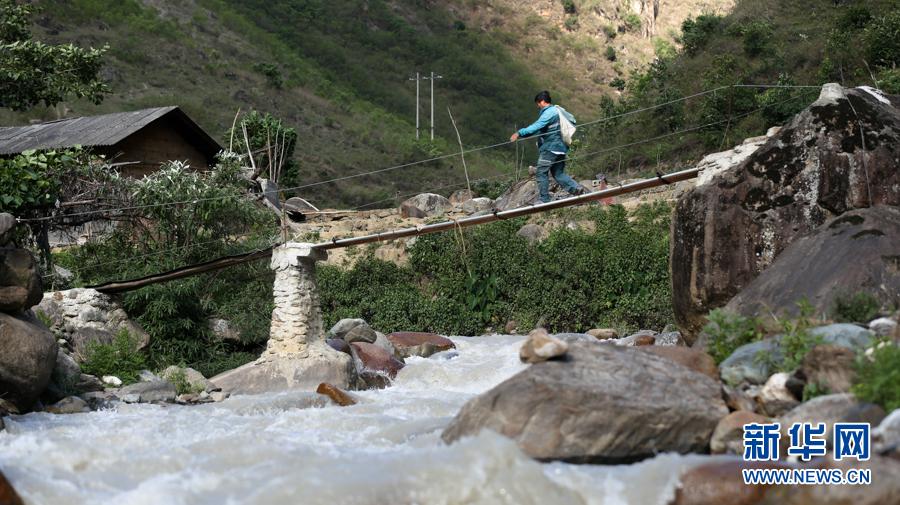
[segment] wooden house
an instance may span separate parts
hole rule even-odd
[[[80,146],[91,149],[93,153],[105,155],[109,161],[117,166],[122,174],[135,177],[141,177],[158,169],[161,164],[173,160],[185,161],[195,168],[204,169],[214,164],[216,155],[223,148],[176,105],[135,111],[71,118],[24,126],[0,127],[0,156],[11,156],[33,148],[37,150]]]

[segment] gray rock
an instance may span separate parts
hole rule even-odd
[[[86,401],[76,396],[69,396],[46,408],[44,411],[55,414],[69,414],[90,412],[91,409]]]
[[[149,370],[141,370],[138,374],[138,380],[142,382],[151,382],[160,380],[160,377],[156,375],[156,374]]]
[[[772,372],[770,363],[779,363],[783,358],[783,352],[778,344],[779,336],[748,344],[738,348],[719,365],[720,375],[723,381],[734,386],[742,383],[757,384],[764,384]]]
[[[655,346],[685,346],[687,345],[685,341],[680,332],[675,331],[673,332],[668,332],[662,333],[655,335]]]
[[[58,350],[56,358],[56,362],[47,387],[42,396],[43,401],[48,402],[54,402],[83,391],[78,388],[81,378],[81,372],[80,367],[74,359],[62,350]]]
[[[729,412],[721,398],[720,384],[710,378],[652,354],[617,346],[576,343],[570,346],[568,360],[537,363],[467,403],[441,436],[448,443],[488,428],[513,439],[526,454],[540,460],[616,463],[635,461],[663,452],[705,452],[717,422]]]
[[[509,210],[535,204],[539,202],[539,195],[536,181],[533,175],[528,179],[524,179],[515,183],[497,199],[494,204],[494,208],[499,211]],[[561,189],[557,183],[551,177],[550,186],[551,200],[563,197],[568,196],[568,193]]]
[[[884,452],[890,450],[897,451],[900,447],[900,409],[895,409],[878,424],[872,431],[872,438],[873,448],[878,452]]]
[[[385,334],[379,332],[375,332],[377,337],[373,343],[378,346],[382,348],[398,359],[402,359],[402,356],[399,355],[397,350]]]
[[[229,397],[229,393],[224,392],[220,391],[214,391],[210,393],[210,398],[215,402],[219,402],[223,401]]]
[[[826,439],[830,448],[832,442],[832,434],[834,422],[868,422],[873,425],[877,425],[885,416],[883,409],[871,404],[862,404],[851,394],[832,394],[817,397],[799,405],[778,419],[781,424],[782,432],[786,433],[792,424],[797,422],[826,423]]]
[[[529,363],[536,363],[546,361],[552,359],[561,359],[565,357],[569,347],[568,343],[555,337],[549,335],[545,329],[541,328],[537,328],[529,333],[528,338],[520,348],[519,355],[521,361]]]
[[[85,400],[92,410],[105,410],[115,408],[115,402],[119,401],[119,399],[115,392],[111,391],[98,391],[94,392],[82,393],[79,397]]]
[[[238,342],[242,342],[241,335],[239,331],[233,327],[228,320],[220,318],[211,318],[207,320],[207,325],[217,339],[223,341]]]
[[[28,309],[40,302],[42,294],[42,287],[41,278],[38,267],[31,252],[25,249],[0,249],[0,311],[11,313],[17,313]]]
[[[873,342],[874,334],[867,329],[853,324],[833,324],[810,329],[811,334],[822,338],[825,343],[839,346],[854,350],[861,350],[870,346]]]
[[[455,205],[459,205],[465,202],[474,198],[473,193],[467,189],[460,189],[455,191],[450,195],[449,200],[451,204]]]
[[[452,209],[452,204],[446,197],[432,193],[422,193],[406,200],[401,205],[401,216],[405,218],[421,218],[438,216],[444,214]]]
[[[526,240],[532,245],[543,241],[549,234],[540,226],[536,224],[530,223],[524,225],[518,230],[517,235],[524,238]]]
[[[225,392],[232,394],[254,394],[268,392],[292,390],[313,391],[323,382],[327,382],[343,389],[352,389],[357,386],[358,378],[353,359],[350,355],[333,349],[323,342],[317,341],[310,344],[308,348],[308,357],[284,358],[269,357],[255,361],[213,377],[210,381]]]
[[[199,393],[217,391],[220,389],[205,377],[198,371],[192,368],[188,367],[169,366],[161,373],[161,377],[173,383],[178,375],[182,374],[190,391]]]
[[[44,293],[43,298],[35,310],[41,312],[51,323],[51,330],[66,339],[72,349],[74,358],[78,361],[84,360],[86,349],[90,343],[110,344],[121,332],[126,331],[134,339],[137,349],[141,349],[149,343],[150,336],[136,323],[130,320],[120,304],[109,296],[92,289],[82,288],[75,288],[69,290]]]
[[[78,382],[77,381],[75,390],[82,392],[92,392],[101,391],[105,388],[103,382],[95,376],[87,374],[80,374]]]
[[[785,413],[798,405],[800,401],[788,390],[787,383],[791,376],[787,373],[781,372],[771,375],[759,393],[757,400],[763,413],[771,417],[776,417]]]
[[[788,311],[796,308],[794,302],[805,297],[821,312],[830,309],[828,297],[857,291],[858,282],[870,281],[866,286],[886,286],[885,300],[896,299],[900,272],[891,273],[891,256],[896,254],[899,233],[862,223],[853,232],[839,223],[845,231],[832,242],[827,237],[840,229],[819,228],[834,217],[838,222],[855,209],[872,207],[869,215],[897,213],[896,206],[900,205],[900,179],[894,147],[900,139],[900,111],[893,105],[882,103],[861,89],[843,89],[836,100],[823,96],[799,114],[746,158],[702,182],[679,199],[673,214],[671,248],[673,310],[688,343],[692,342],[705,323],[706,314],[749,290],[763,272],[773,281],[747,299],[747,312],[753,312],[752,303],[761,302],[773,309]],[[887,133],[876,142],[866,142],[866,149],[846,132],[860,130]],[[818,229],[822,231],[795,250],[792,261],[781,262],[790,245]]]
[[[175,386],[172,383],[162,379],[153,381],[135,383],[124,387],[119,390],[118,394],[121,399],[127,403],[173,403],[177,395]]]
[[[654,345],[657,332],[650,330],[641,330],[634,334],[614,340],[613,343],[620,346],[652,345]]]
[[[330,338],[343,339],[348,332],[357,326],[362,325],[369,326],[365,320],[357,318],[352,319],[350,318],[345,318],[337,322],[326,334],[326,338]]]
[[[13,241],[16,223],[16,220],[14,216],[8,213],[0,213],[0,247],[9,245]]]
[[[479,212],[491,210],[493,206],[493,201],[489,198],[480,197],[465,201],[461,206],[462,211],[470,215]]]
[[[0,312],[0,397],[8,399],[24,411],[30,409],[39,396],[47,387],[56,364],[58,345],[53,336],[43,324],[29,311],[15,316]]]
[[[898,322],[890,318],[881,317],[872,321],[868,325],[869,329],[877,335],[877,336],[884,337],[893,335],[898,326]]]
[[[599,343],[599,341],[594,337],[586,333],[558,333],[551,336],[570,344],[577,342],[583,342],[593,344]]]
[[[75,277],[74,272],[63,267],[58,265],[53,265],[54,278],[64,284],[69,285],[74,281]]]
[[[743,454],[743,425],[753,423],[767,423],[772,422],[770,418],[748,411],[740,410],[731,413],[719,421],[715,429],[710,442],[710,449],[713,454],[734,454],[739,455]]]
[[[348,343],[359,342],[374,343],[377,338],[376,332],[366,324],[362,324],[354,327],[344,335],[343,339]]]
[[[102,377],[102,382],[107,385],[113,387],[119,387],[122,385],[122,381],[118,377],[107,375]]]

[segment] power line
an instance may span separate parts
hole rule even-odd
[[[415,161],[384,168],[306,184],[288,188],[278,189],[281,194],[291,193],[299,190],[387,172],[442,160],[462,155],[496,148],[523,141],[527,139],[520,139],[515,141],[506,141]],[[87,211],[69,214],[31,218],[17,219],[18,222],[37,222],[89,215],[102,214],[124,211],[137,210],[175,205],[195,205],[201,202],[232,198],[236,198],[235,194],[224,196],[151,204],[110,209]],[[610,116],[604,117],[579,125],[579,128],[589,126],[603,122],[652,110],[683,101],[733,87],[768,87],[791,88],[820,88],[820,86],[802,85],[728,85],[722,86],[658,104]],[[550,133],[526,137],[530,139],[537,138]]]

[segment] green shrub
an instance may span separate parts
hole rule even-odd
[[[633,13],[629,13],[623,20],[628,31],[637,31],[641,29],[642,23],[641,17]]]
[[[682,24],[682,29],[681,42],[685,53],[691,56],[696,55],[700,50],[704,49],[708,41],[717,33],[721,31],[723,24],[723,18],[719,16],[711,14],[702,14],[695,19],[691,18],[686,19]]]
[[[576,11],[576,5],[574,1],[575,0],[562,0],[562,2],[563,8],[565,13],[570,14],[574,14]]]
[[[877,345],[871,358],[863,356],[858,360],[857,377],[852,389],[853,394],[861,400],[881,405],[888,413],[900,407],[900,347],[888,342]]]
[[[276,89],[282,89],[284,82],[281,72],[276,64],[263,62],[254,64],[253,69],[261,74],[266,78],[268,85]]]
[[[723,309],[715,309],[708,314],[708,322],[701,331],[708,337],[707,344],[707,351],[718,364],[725,360],[739,347],[760,340],[764,335],[760,329],[762,324],[756,319],[728,312]]]
[[[610,46],[607,46],[605,50],[605,56],[607,60],[612,61],[616,61],[617,56],[614,47]]]
[[[619,89],[617,90],[622,91],[624,90],[626,85],[626,81],[620,77],[615,77],[610,81],[609,85],[614,88]]]
[[[751,57],[756,57],[770,50],[770,44],[774,36],[774,32],[772,24],[765,21],[753,21],[743,27],[742,31],[744,52]]]
[[[607,24],[602,26],[602,30],[608,39],[613,39],[617,36],[617,32],[614,26],[609,24]]]
[[[867,26],[864,31],[863,39],[865,60],[871,65],[882,68],[895,68],[900,62],[900,11],[894,11],[874,19]]]
[[[140,371],[147,368],[145,356],[137,348],[137,341],[127,330],[123,329],[116,336],[112,343],[106,344],[91,342],[86,347],[84,360],[80,366],[84,373],[100,377],[107,375],[112,375],[118,377],[126,384],[136,382]]]
[[[798,302],[798,315],[794,318],[785,318],[782,322],[782,337],[779,344],[783,352],[783,360],[775,365],[777,370],[785,372],[789,372],[799,368],[806,354],[815,346],[824,342],[821,337],[811,334],[809,330],[815,325],[812,318],[813,308],[806,300]]]
[[[832,316],[837,322],[860,323],[867,323],[876,317],[880,309],[880,304],[875,296],[869,293],[863,292],[858,292],[851,295],[842,295],[836,298],[832,310]]]
[[[564,22],[565,28],[570,31],[577,29],[579,20],[577,15],[571,15],[566,18]]]

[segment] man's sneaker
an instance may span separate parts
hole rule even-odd
[[[573,193],[575,196],[579,196],[587,194],[592,192],[591,190],[586,187],[582,185],[579,185],[575,192]]]

